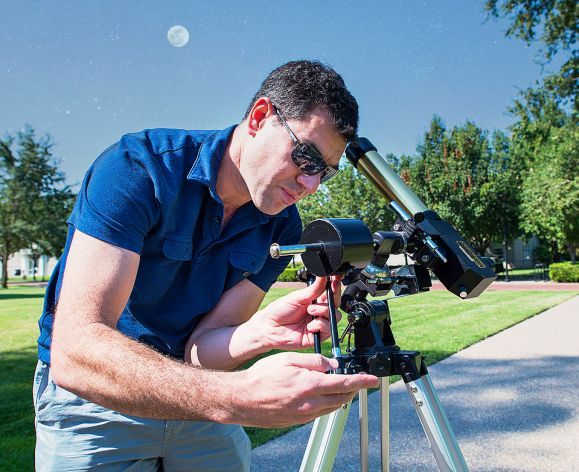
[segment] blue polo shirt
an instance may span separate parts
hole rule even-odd
[[[224,292],[246,278],[263,290],[268,290],[289,262],[288,258],[274,260],[269,255],[270,243],[295,244],[300,240],[301,222],[296,207],[292,206],[272,217],[262,213],[250,202],[239,208],[222,232],[223,205],[215,189],[219,165],[235,126],[219,131],[192,131],[169,129],[154,129],[126,135],[102,154],[87,172],[72,213],[67,222],[69,227],[65,249],[49,281],[40,320],[39,359],[49,364],[53,314],[59,295],[71,240],[75,229],[106,242],[140,254],[140,262],[134,288],[116,326],[122,333],[174,357],[182,358],[186,341],[202,317],[215,307]]]

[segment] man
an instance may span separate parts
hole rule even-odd
[[[359,389],[377,385],[377,378],[367,375],[340,376],[324,374],[335,362],[318,355],[288,353],[271,356],[242,371],[230,371],[257,355],[273,349],[293,349],[311,346],[316,330],[328,337],[327,309],[323,299],[324,280],[295,292],[258,311],[265,294],[287,263],[267,257],[271,242],[296,243],[302,228],[294,203],[315,191],[321,182],[335,174],[345,143],[357,133],[357,104],[336,72],[318,62],[294,61],[277,68],[265,80],[240,124],[218,132],[159,129],[128,135],[105,151],[88,171],[71,217],[65,251],[49,283],[40,325],[39,359],[34,386],[37,436],[36,465],[39,470],[84,470],[97,466],[106,470],[139,469],[193,470],[247,470],[249,466],[249,443],[239,424],[269,427],[302,423],[332,411],[351,399]],[[317,297],[321,305],[310,304]]]

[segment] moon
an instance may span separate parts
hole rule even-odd
[[[174,47],[183,47],[188,43],[189,39],[189,34],[188,30],[184,27],[180,25],[175,25],[170,28],[167,33],[167,38],[170,44]]]

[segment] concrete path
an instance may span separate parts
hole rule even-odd
[[[579,296],[464,350],[429,368],[430,374],[471,471],[579,471]],[[390,471],[433,471],[438,470],[403,382],[391,386],[390,409],[391,439]],[[253,450],[252,470],[258,472],[298,471],[312,425],[307,425]],[[335,465],[334,471],[359,471],[357,401],[352,407]],[[380,471],[378,392],[369,396],[370,412],[370,471]]]

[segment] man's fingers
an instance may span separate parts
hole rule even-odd
[[[310,305],[307,309],[308,315],[318,317],[322,317],[328,320],[329,316],[329,311],[327,305]],[[342,317],[340,310],[336,310],[336,320],[339,322]]]
[[[322,397],[328,404],[328,408],[332,408],[336,409],[342,407],[342,405],[346,404],[353,400],[357,392],[350,392],[345,394],[338,394],[326,395]]]
[[[328,374],[318,383],[319,391],[325,394],[345,394],[354,393],[362,389],[376,388],[379,384],[379,378],[369,374],[354,374],[350,375],[332,374]]]
[[[326,279],[321,277],[316,277],[316,278],[313,284],[301,289],[295,291],[286,296],[291,298],[291,299],[299,302],[308,304],[315,300],[323,294],[326,286]]]
[[[328,370],[338,368],[336,359],[330,359],[318,354],[288,353],[278,354],[262,359],[247,371],[256,377],[249,384],[263,387],[256,389],[257,395],[263,395],[258,411],[267,416],[262,421],[257,423],[258,427],[262,423],[268,426],[303,423],[336,410],[349,402],[359,390],[378,386],[379,378],[365,374],[346,375],[326,374]],[[278,386],[272,390],[266,387],[274,385]]]
[[[322,339],[323,340],[327,339],[330,334],[330,329],[329,320],[321,318],[316,318],[307,324],[307,328],[310,333],[320,332]]]
[[[289,352],[284,354],[286,361],[290,365],[307,369],[312,371],[323,372],[327,372],[328,370],[338,368],[337,360],[324,357],[320,354],[313,354]]]
[[[375,388],[379,386],[379,381],[378,377],[365,373],[344,375],[342,374],[331,374],[317,375],[316,372],[325,372],[338,367],[338,362],[334,359],[327,358],[319,354],[307,354],[290,352],[285,354],[288,364],[301,368],[305,368],[311,371],[317,371],[311,373],[311,384],[319,393],[324,395],[341,394],[352,394],[362,389]]]
[[[327,318],[328,318],[329,314],[328,305],[326,304],[315,304],[317,305],[312,305],[308,306],[306,312],[307,310],[308,315],[313,316],[321,316]]]
[[[304,409],[303,413],[314,418],[328,414],[340,408],[345,404],[350,403],[356,394],[354,393],[344,394],[322,395],[304,403]]]

